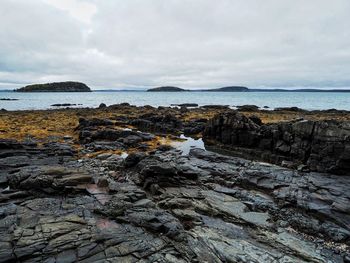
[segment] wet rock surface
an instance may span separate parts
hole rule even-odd
[[[350,239],[350,177],[321,173],[307,173],[277,166],[217,154],[200,149],[192,149],[188,155],[183,155],[174,149],[158,150],[148,153],[132,153],[125,159],[113,154],[104,153],[92,158],[80,158],[72,145],[58,142],[39,145],[33,142],[23,143],[12,140],[0,140],[0,262],[348,262]]]
[[[249,118],[235,111],[231,111],[218,115],[210,120],[203,134],[206,141],[213,140],[222,144],[228,149],[243,157],[262,160],[274,163],[281,164],[295,168],[299,166],[312,171],[333,173],[338,174],[350,174],[350,122],[346,121],[326,120],[319,121],[303,120],[298,120],[264,125],[257,117]]]

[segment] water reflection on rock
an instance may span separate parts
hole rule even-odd
[[[170,142],[170,145],[179,150],[182,152],[182,155],[188,155],[191,149],[196,148],[204,149],[205,151],[205,146],[203,141],[202,138],[195,139],[191,137],[188,137],[183,134],[180,137],[181,140],[175,140]]]

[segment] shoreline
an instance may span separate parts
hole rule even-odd
[[[106,118],[120,116],[126,116],[130,114],[134,117],[147,113],[155,112],[158,109],[168,110],[177,116],[182,120],[190,120],[203,118],[207,120],[219,113],[228,110],[234,110],[221,106],[215,105],[196,107],[182,107],[173,106],[169,107],[133,106],[126,103],[111,105],[104,108],[76,107],[30,110],[0,111],[0,138],[6,138],[8,132],[17,130],[22,127],[25,128],[28,123],[30,128],[27,132],[33,130],[34,135],[36,130],[40,130],[41,127],[50,127],[52,133],[58,131],[63,137],[64,130],[69,130],[70,135],[74,130],[78,124],[79,117],[94,118]],[[302,118],[309,120],[337,120],[341,121],[350,120],[350,111],[329,109],[331,110],[314,110],[310,111],[300,109],[295,107],[281,108],[277,110],[267,109],[258,109],[253,105],[246,105],[237,110],[248,117],[255,116],[261,119],[263,123],[273,123],[283,121],[288,121]],[[63,123],[65,128],[62,132],[58,129],[62,127],[59,118]],[[13,120],[18,120],[17,126],[14,126]]]
[[[339,110],[350,110],[348,103],[350,93],[335,93],[331,96],[326,93],[320,93],[313,95],[300,93],[290,94],[290,100],[288,94],[282,93],[237,93],[196,93],[174,93],[168,94],[160,93],[120,92],[122,93],[108,92],[99,92],[95,93],[86,93],[82,94],[72,93],[51,93],[47,94],[41,93],[31,93],[27,94],[19,93],[4,93],[2,97],[19,99],[16,101],[0,101],[0,108],[7,110],[21,110],[50,109],[55,104],[83,104],[81,108],[92,107],[98,107],[101,101],[109,105],[127,101],[131,104],[139,106],[151,105],[155,107],[162,106],[169,106],[172,104],[197,104],[202,107],[209,104],[218,105],[229,105],[230,107],[243,106],[247,104],[254,104],[262,108],[269,107],[269,110],[280,107],[290,107],[294,106],[308,110],[327,110],[335,107]]]

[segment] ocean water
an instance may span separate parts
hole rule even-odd
[[[249,104],[253,104],[261,107],[267,106],[272,109],[278,107],[287,107],[294,106],[310,110],[335,108],[341,110],[350,110],[350,93],[324,92],[326,93],[316,92],[150,92],[122,91],[120,92],[101,92],[79,93],[30,93],[0,92],[0,98],[6,98],[19,99],[15,101],[6,101],[0,100],[0,109],[3,108],[7,110],[18,110],[41,109],[58,108],[50,106],[53,104],[61,103],[82,104],[77,107],[98,107],[100,103],[104,103],[108,105],[125,102],[139,106],[145,105],[160,106],[168,106],[172,104],[191,103],[196,103],[200,105],[211,105],[216,104],[233,106]]]

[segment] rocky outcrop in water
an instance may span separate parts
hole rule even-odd
[[[10,98],[0,98],[0,101],[17,101],[20,99]]]
[[[337,174],[350,174],[350,122],[340,122],[333,120],[316,121],[302,120],[263,125],[237,112],[230,111],[216,116],[209,121],[203,135],[205,140],[209,142],[211,140],[220,143],[225,148],[241,156],[248,158],[255,158],[266,161],[279,164],[283,163],[292,167],[299,167],[302,169],[308,169],[312,171],[336,173]]]

